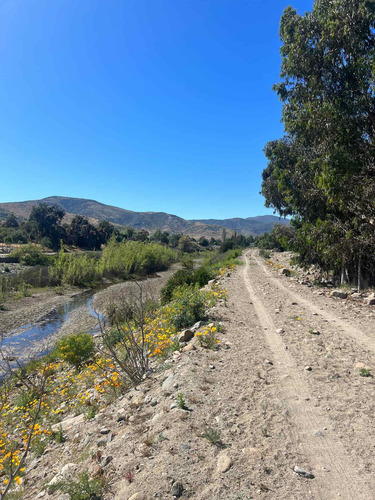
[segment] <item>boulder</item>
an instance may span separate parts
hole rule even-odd
[[[187,342],[193,338],[194,334],[194,332],[190,329],[189,329],[182,331],[178,336],[178,340],[180,343],[183,342]]]
[[[329,294],[333,297],[339,298],[341,299],[345,299],[349,296],[348,295],[346,292],[339,290],[334,290]]]
[[[64,420],[59,423],[52,425],[51,430],[52,428],[52,432],[57,432],[59,431],[61,425],[62,431],[66,431],[78,425],[84,421],[84,414],[80,414],[80,415],[74,417],[70,417]]]
[[[290,269],[284,268],[280,270],[280,274],[285,276],[290,277],[292,276],[292,271]]]
[[[220,473],[224,473],[228,471],[232,466],[233,463],[231,459],[227,454],[224,454],[220,456],[217,463],[217,471]]]

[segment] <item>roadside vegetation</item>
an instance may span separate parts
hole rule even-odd
[[[375,234],[374,230],[375,210],[374,200],[375,190],[374,136],[375,132],[373,78],[373,48],[375,41],[375,3],[371,0],[337,2],[315,1],[312,11],[300,16],[293,7],[286,8],[281,19],[280,30],[282,62],[281,67],[281,81],[275,85],[274,89],[283,103],[284,137],[268,143],[264,149],[269,164],[263,172],[262,193],[266,200],[266,204],[282,216],[290,216],[292,220],[288,247],[299,254],[299,262],[306,266],[313,264],[333,274],[335,281],[347,282],[358,287],[375,284]]]
[[[108,323],[102,324],[100,340],[96,341],[89,335],[80,333],[61,339],[50,354],[23,366],[19,365],[3,352],[1,365],[6,375],[0,387],[0,482],[2,486],[1,498],[5,498],[12,488],[21,491],[23,478],[27,471],[27,456],[37,457],[42,455],[51,441],[64,442],[64,435],[59,423],[63,418],[83,414],[88,419],[93,418],[100,409],[106,406],[132,387],[141,383],[151,367],[155,369],[175,350],[179,348],[178,333],[198,321],[207,319],[207,310],[219,300],[226,300],[226,292],[213,282],[210,287],[201,287],[210,278],[225,274],[238,264],[239,250],[232,250],[207,259],[197,271],[188,271],[206,279],[192,283],[177,283],[172,287],[170,300],[156,303],[147,297],[140,284],[135,282],[132,292],[118,304],[112,304],[108,313]],[[75,492],[84,484],[87,491],[104,489],[104,483],[97,484],[87,475],[75,485],[59,484],[52,486],[75,498]],[[216,325],[206,325],[196,333],[200,344],[209,349],[217,349]],[[170,249],[166,255],[155,247],[153,266],[167,265],[166,257],[171,258]],[[108,254],[113,257],[117,251],[123,252],[116,242]],[[185,403],[182,397],[179,404],[185,408]],[[144,255],[140,253],[139,260],[143,262]]]

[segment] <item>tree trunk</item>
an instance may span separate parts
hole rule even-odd
[[[358,290],[360,291],[362,288],[362,284],[361,267],[361,256],[359,256],[358,259]]]

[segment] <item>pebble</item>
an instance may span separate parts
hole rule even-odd
[[[172,486],[171,492],[172,496],[176,497],[177,498],[181,497],[183,492],[183,486],[181,482],[174,482]]]
[[[298,475],[307,479],[314,479],[315,477],[313,474],[297,466],[295,466],[293,470]]]
[[[307,366],[303,369],[305,369],[305,371],[312,371],[312,367],[311,366]]]
[[[232,467],[233,463],[231,459],[227,454],[220,456],[217,463],[217,471],[220,473],[224,473],[226,472]]]
[[[109,428],[103,428],[101,429],[100,430],[100,434],[105,435],[109,434],[111,432]]]
[[[276,333],[279,334],[285,333],[283,332],[285,331],[281,328],[280,328],[276,330]]]

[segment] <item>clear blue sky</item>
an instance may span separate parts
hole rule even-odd
[[[163,211],[189,218],[205,218],[244,217],[272,213],[264,208],[264,200],[259,194],[262,171],[266,164],[262,149],[267,141],[282,136],[281,105],[270,86],[278,80],[280,64],[278,26],[283,9],[290,3],[301,13],[312,8],[313,0],[165,0],[0,0],[0,201],[18,201],[56,195],[89,198],[135,211]]]

